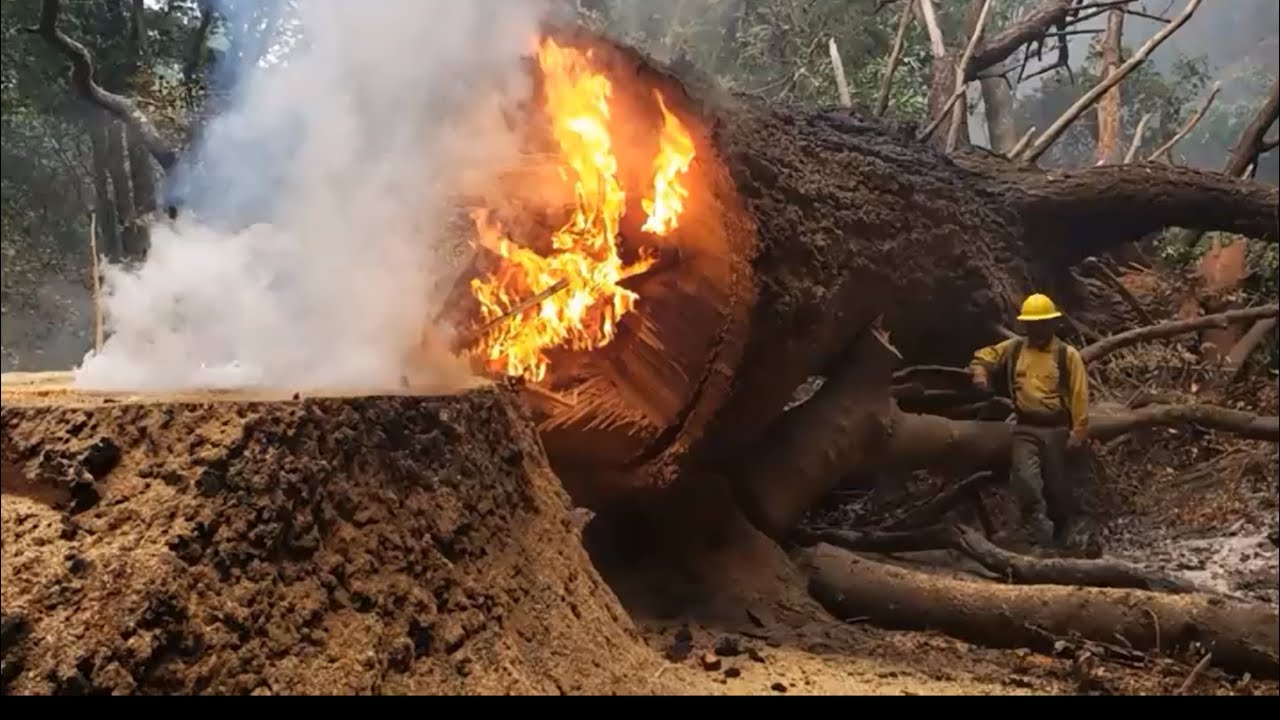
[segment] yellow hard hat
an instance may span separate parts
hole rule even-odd
[[[1062,315],[1057,309],[1053,301],[1047,296],[1043,294],[1034,294],[1026,298],[1022,306],[1020,314],[1017,319],[1024,322],[1043,321],[1058,318]]]

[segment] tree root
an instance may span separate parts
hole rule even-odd
[[[893,629],[939,631],[967,642],[997,648],[1026,647],[1042,652],[1053,652],[1053,638],[1077,635],[1096,642],[1111,643],[1120,638],[1134,650],[1184,654],[1196,643],[1212,651],[1214,665],[1232,673],[1248,673],[1267,679],[1280,677],[1280,640],[1276,610],[1263,605],[1236,603],[1203,594],[1170,595],[1131,590],[1045,586],[1018,586],[952,579],[875,562],[826,544],[801,552],[799,560],[811,571],[810,592],[836,617],[864,617],[877,626]]]
[[[1194,584],[1183,579],[1148,571],[1135,565],[1119,560],[1036,558],[1011,552],[997,546],[972,529],[941,524],[914,531],[904,532],[866,533],[835,530],[805,531],[797,533],[797,541],[806,544],[824,543],[852,551],[889,553],[894,552],[914,552],[943,549],[956,551],[970,558],[986,569],[1012,584],[1033,585],[1055,585],[1147,590],[1177,593],[1190,593],[1199,590]]]

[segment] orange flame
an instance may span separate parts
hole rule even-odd
[[[605,346],[616,336],[618,321],[635,307],[638,296],[618,283],[651,267],[654,261],[646,258],[627,266],[620,257],[617,243],[621,220],[626,209],[626,195],[618,178],[619,166],[609,133],[611,82],[591,66],[591,54],[543,40],[536,54],[544,80],[546,109],[562,156],[561,175],[574,181],[575,204],[569,221],[551,236],[552,253],[545,256],[512,240],[484,209],[473,213],[480,244],[503,259],[496,273],[471,282],[471,292],[478,301],[487,327],[474,352],[483,353],[491,370],[537,382],[544,379],[550,364],[546,351],[556,347],[587,351]],[[643,229],[663,236],[676,227],[688,191],[675,178],[687,170],[693,156],[693,139],[657,96],[665,119],[659,155],[655,162],[655,199],[641,201],[650,216]],[[527,305],[545,293],[536,305]]]
[[[684,208],[684,201],[688,196],[688,191],[679,181],[678,177],[687,172],[695,154],[693,140],[684,126],[667,108],[660,92],[654,93],[664,118],[664,124],[660,140],[659,154],[655,160],[654,198],[642,200],[642,207],[649,216],[641,229],[664,237],[678,226],[678,218]]]

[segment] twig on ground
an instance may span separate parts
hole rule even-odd
[[[1212,660],[1212,652],[1207,652],[1203,658],[1196,664],[1179,688],[1176,694],[1181,695],[1186,694],[1191,688],[1195,681],[1203,672]]]

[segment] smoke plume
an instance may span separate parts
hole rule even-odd
[[[434,311],[430,299],[433,286],[448,275],[445,245],[446,201],[466,180],[506,161],[516,146],[501,112],[530,93],[523,58],[529,54],[545,4],[504,0],[297,0],[277,6],[286,19],[263,17],[265,3],[222,0],[226,31],[280,28],[251,55],[243,37],[224,37],[225,63],[237,63],[229,108],[208,123],[189,165],[168,180],[184,210],[178,221],[154,226],[151,252],[140,268],[109,267],[104,275],[108,339],[101,353],[90,353],[76,374],[79,386],[108,389],[171,389],[193,387],[387,388],[397,384],[406,352],[417,343]]]

